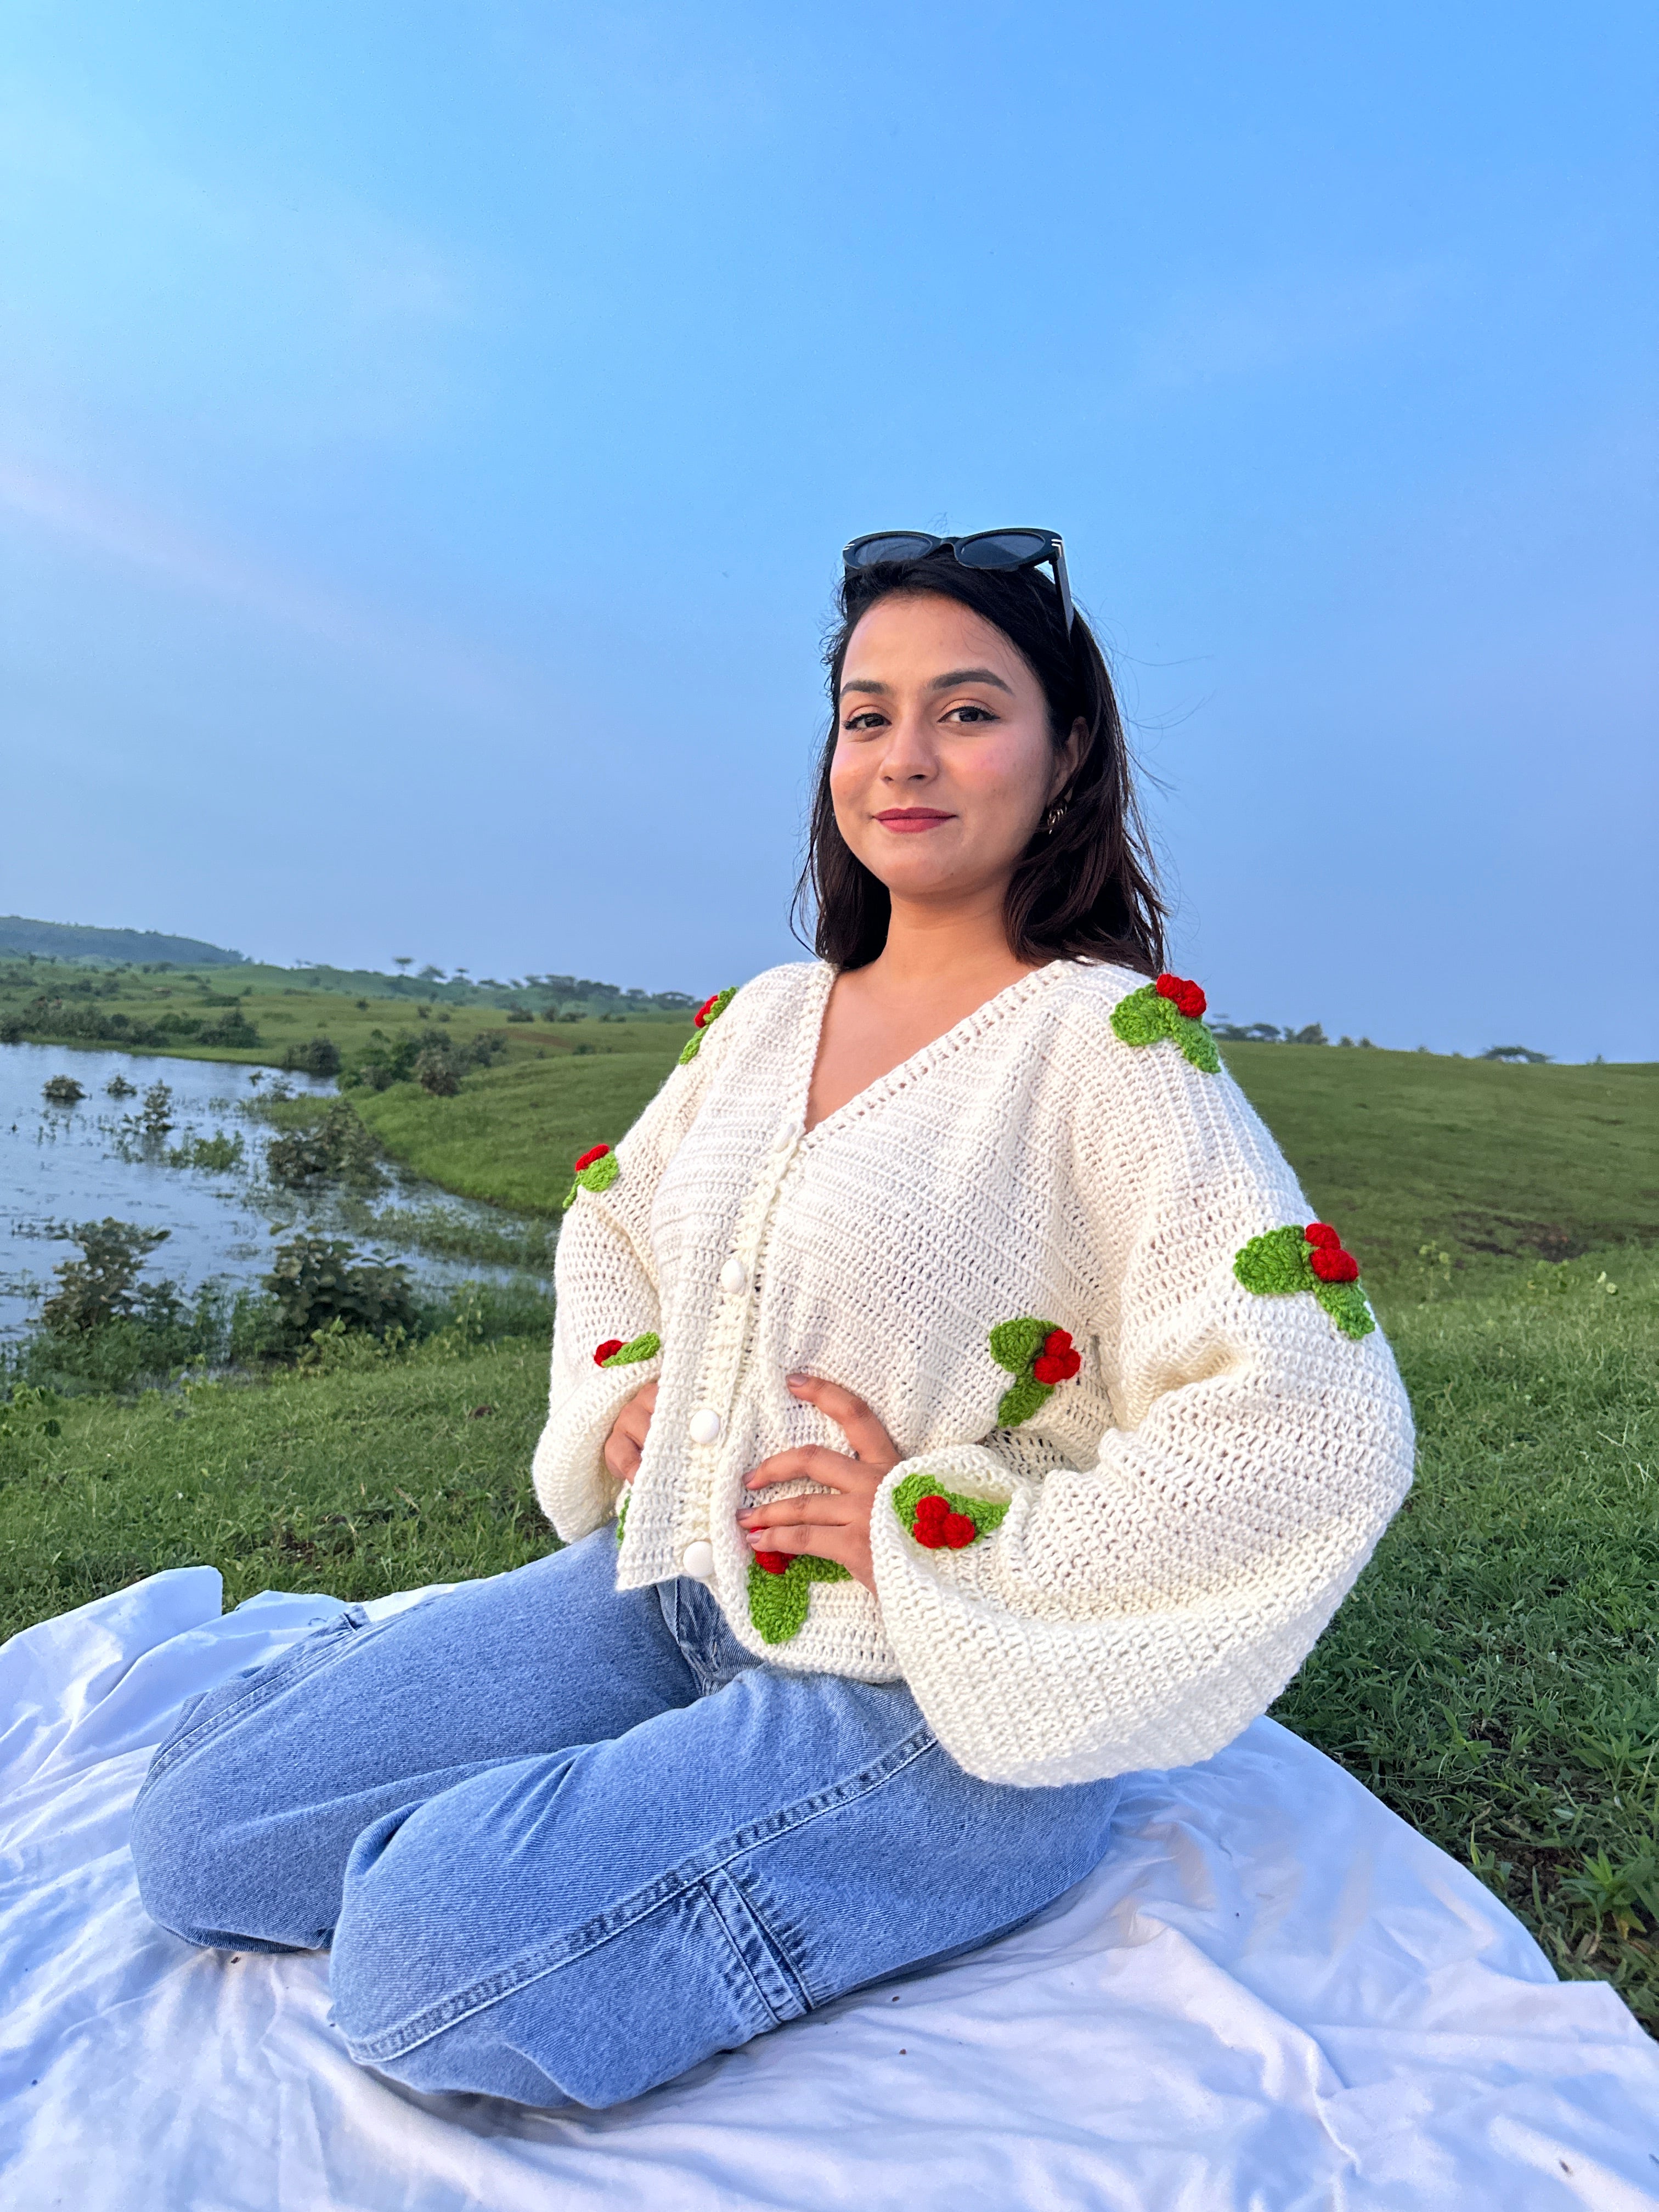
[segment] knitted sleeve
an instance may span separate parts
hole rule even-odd
[[[672,1071],[657,1095],[614,1148],[600,1146],[580,1156],[555,1258],[556,1309],[548,1418],[533,1456],[532,1473],[537,1498],[562,1540],[572,1542],[599,1525],[614,1511],[619,1487],[603,1463],[603,1447],[623,1404],[641,1386],[658,1378],[662,1364],[659,1287],[650,1239],[651,1206],[662,1173],[697,1111],[726,1037],[721,1030],[699,1032],[709,1047]]]
[[[1411,1480],[1410,1412],[1391,1357],[1361,1299],[1342,1327],[1316,1296],[1249,1287],[1235,1265],[1250,1241],[1307,1221],[1309,1208],[1273,1143],[1227,1074],[1196,1072],[1170,1048],[1103,1057],[1099,1080],[1079,1079],[1074,1121],[1075,1214],[1089,1249],[1082,1272],[1094,1310],[1083,1356],[1096,1359],[1115,1415],[1093,1464],[1033,1472],[993,1436],[902,1463],[885,1480],[872,1516],[872,1553],[884,1623],[911,1690],[944,1746],[969,1773],[999,1782],[1052,1785],[1208,1758],[1267,1708],[1300,1665],[1367,1559]]]

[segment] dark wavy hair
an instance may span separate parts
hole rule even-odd
[[[1046,696],[1050,738],[1058,753],[1079,719],[1086,730],[1075,771],[1057,799],[1066,809],[1051,830],[1040,825],[1010,878],[1005,909],[1008,944],[1018,957],[1039,963],[1058,957],[1112,961],[1152,975],[1164,969],[1166,908],[1156,880],[1112,682],[1101,649],[1080,613],[1067,636],[1055,586],[1037,570],[998,571],[964,567],[947,550],[849,572],[842,579],[836,623],[824,645],[831,719],[818,766],[805,862],[795,894],[796,933],[837,969],[858,969],[878,957],[886,941],[891,905],[886,887],[850,850],[836,820],[830,781],[840,720],[839,693],[848,643],[860,619],[881,599],[894,594],[942,596],[957,601],[1001,631],[1030,666]],[[811,938],[799,923],[811,912]]]

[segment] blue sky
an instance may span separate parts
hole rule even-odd
[[[566,971],[702,993],[792,953],[784,919],[809,763],[823,722],[817,651],[843,539],[869,527],[1052,524],[1117,663],[1176,907],[1176,958],[1225,1013],[1459,1050],[1520,1041],[1566,1057],[1659,1057],[1654,965],[1654,110],[1659,21],[1646,6],[1083,4],[649,5],[268,0],[259,7],[10,1],[0,33],[0,707],[9,816],[0,910],[199,933],[265,957]]]

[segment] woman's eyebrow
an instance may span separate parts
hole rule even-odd
[[[974,667],[950,672],[933,679],[927,689],[933,691],[945,690],[967,683],[981,683],[998,688],[1012,697],[1012,687],[989,668]]]

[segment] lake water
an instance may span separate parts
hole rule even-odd
[[[169,1277],[191,1291],[210,1278],[237,1286],[250,1284],[270,1267],[275,1227],[329,1235],[350,1234],[337,1219],[337,1197],[274,1192],[263,1181],[264,1154],[274,1131],[241,1109],[279,1080],[296,1095],[331,1095],[333,1083],[230,1064],[19,1043],[0,1047],[0,1339],[16,1336],[30,1325],[52,1285],[52,1272],[74,1249],[52,1234],[55,1229],[107,1216],[169,1231],[145,1269],[149,1278]],[[241,1169],[218,1173],[167,1165],[152,1146],[145,1157],[121,1125],[142,1106],[143,1091],[160,1080],[172,1089],[173,1127],[166,1146],[222,1131],[243,1138],[245,1158]],[[506,1271],[477,1263],[432,1257],[393,1237],[360,1236],[355,1243],[405,1261],[417,1277],[440,1283],[474,1277],[501,1279]],[[439,1203],[452,1215],[501,1222],[503,1217],[393,1170],[380,1201],[405,1208]],[[43,1085],[55,1074],[70,1074],[88,1095],[79,1105],[57,1108],[43,1101]],[[106,1088],[118,1076],[137,1086],[134,1097],[111,1098]]]

